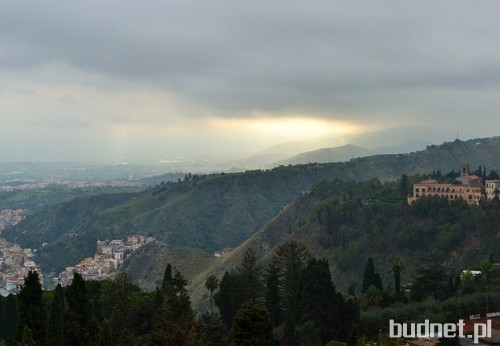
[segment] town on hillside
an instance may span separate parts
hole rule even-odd
[[[85,280],[101,280],[112,279],[116,274],[120,266],[127,257],[143,245],[154,240],[154,237],[147,237],[143,235],[131,235],[125,239],[103,240],[98,240],[96,246],[96,252],[93,258],[86,258],[73,267],[67,267],[61,274],[51,273],[46,276],[46,288],[52,289],[59,283],[63,286],[71,284],[75,272],[80,273]],[[44,285],[44,278],[40,266],[35,263],[34,254],[36,250],[28,249],[23,249],[19,245],[10,243],[0,238],[0,295],[5,296],[11,293],[18,293],[22,284],[29,271],[34,270],[39,274],[41,284]]]
[[[112,279],[116,274],[120,266],[127,257],[143,245],[155,240],[155,238],[141,235],[128,236],[126,240],[121,239],[97,241],[96,248],[96,252],[93,258],[85,258],[78,264],[73,267],[68,267],[62,272],[56,276],[55,273],[50,273],[49,276],[51,280],[51,286],[55,287],[59,282],[63,287],[71,284],[75,272],[81,274],[85,280],[103,280]]]
[[[28,274],[29,271],[34,270],[38,273],[43,286],[43,278],[40,266],[35,263],[34,258],[34,252],[30,249],[23,249],[19,246],[8,242],[0,238],[0,294],[5,296],[11,293],[18,293],[20,286],[24,281],[24,277]]]
[[[470,169],[469,164],[462,164],[460,170],[460,176],[456,178],[457,183],[443,183],[434,179],[426,180],[413,185],[413,194],[407,197],[408,203],[411,204],[421,197],[430,196],[446,197],[450,202],[454,200],[461,199],[465,200],[470,205],[478,205],[483,200],[491,200],[498,199],[500,195],[500,180],[483,180],[483,177],[470,173]]]

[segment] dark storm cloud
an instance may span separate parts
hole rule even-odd
[[[280,1],[258,2],[200,1],[143,1],[139,2],[105,1],[68,2],[64,1],[3,2],[0,6],[0,69],[9,70],[32,68],[49,63],[63,63],[79,70],[103,75],[128,85],[133,84],[168,90],[190,103],[199,105],[221,116],[249,116],[255,112],[294,113],[300,112],[317,116],[342,116],[358,121],[377,121],[382,113],[396,115],[408,121],[415,118],[453,117],[463,109],[466,102],[482,105],[487,117],[500,102],[487,97],[488,105],[480,103],[486,98],[477,92],[498,90],[500,82],[500,26],[496,18],[500,8],[499,2],[432,1],[412,2],[378,1],[318,1],[314,2]]]

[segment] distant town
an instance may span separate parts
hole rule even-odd
[[[44,285],[44,278],[40,266],[35,263],[34,256],[34,251],[31,249],[24,249],[19,246],[0,239],[0,294],[5,296],[11,293],[18,293],[26,275],[31,270],[38,272],[42,285],[52,290],[59,282],[62,286],[69,285],[73,278],[74,273],[78,272],[87,280],[102,280],[111,279],[114,277],[123,261],[129,255],[143,245],[155,239],[141,235],[131,235],[125,239],[121,239],[97,241],[95,254],[93,258],[86,258],[73,267],[68,267],[62,272],[58,274],[52,272],[46,276],[46,281]]]
[[[59,282],[63,287],[71,284],[75,272],[80,273],[85,280],[101,280],[112,279],[123,262],[129,255],[143,245],[155,240],[155,238],[141,235],[128,236],[126,240],[121,239],[97,241],[96,252],[93,258],[85,258],[78,264],[73,267],[68,267],[62,272],[56,276],[52,273],[48,275],[52,280],[51,286],[56,286]]]

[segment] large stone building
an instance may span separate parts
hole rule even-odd
[[[498,196],[500,191],[500,180],[487,180],[485,186],[483,186],[481,177],[474,175],[470,175],[469,164],[461,164],[460,175],[456,180],[462,184],[441,183],[436,180],[426,180],[413,185],[413,194],[408,197],[408,203],[411,204],[421,197],[430,196],[446,197],[450,202],[457,199],[463,199],[470,205],[479,204],[481,200],[487,199],[491,200]]]

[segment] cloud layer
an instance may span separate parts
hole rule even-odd
[[[114,0],[77,2],[53,1],[3,2],[0,6],[0,99],[3,145],[20,137],[43,151],[56,150],[64,140],[60,133],[73,132],[73,139],[82,140],[79,151],[91,153],[91,143],[100,148],[126,128],[130,137],[124,149],[150,142],[173,147],[180,143],[187,148],[191,142],[217,150],[239,142],[236,133],[225,136],[209,126],[215,120],[305,117],[326,119],[374,128],[409,125],[442,127],[476,136],[500,134],[496,119],[500,103],[500,26],[497,19],[500,3],[493,1],[475,3],[464,1],[421,2],[365,1],[356,2],[338,1],[297,2],[293,1],[241,2],[215,0],[123,2]],[[243,140],[241,146],[251,146],[251,130]],[[41,145],[50,138],[54,143],[53,147]],[[20,144],[23,153],[30,153],[29,147]]]

